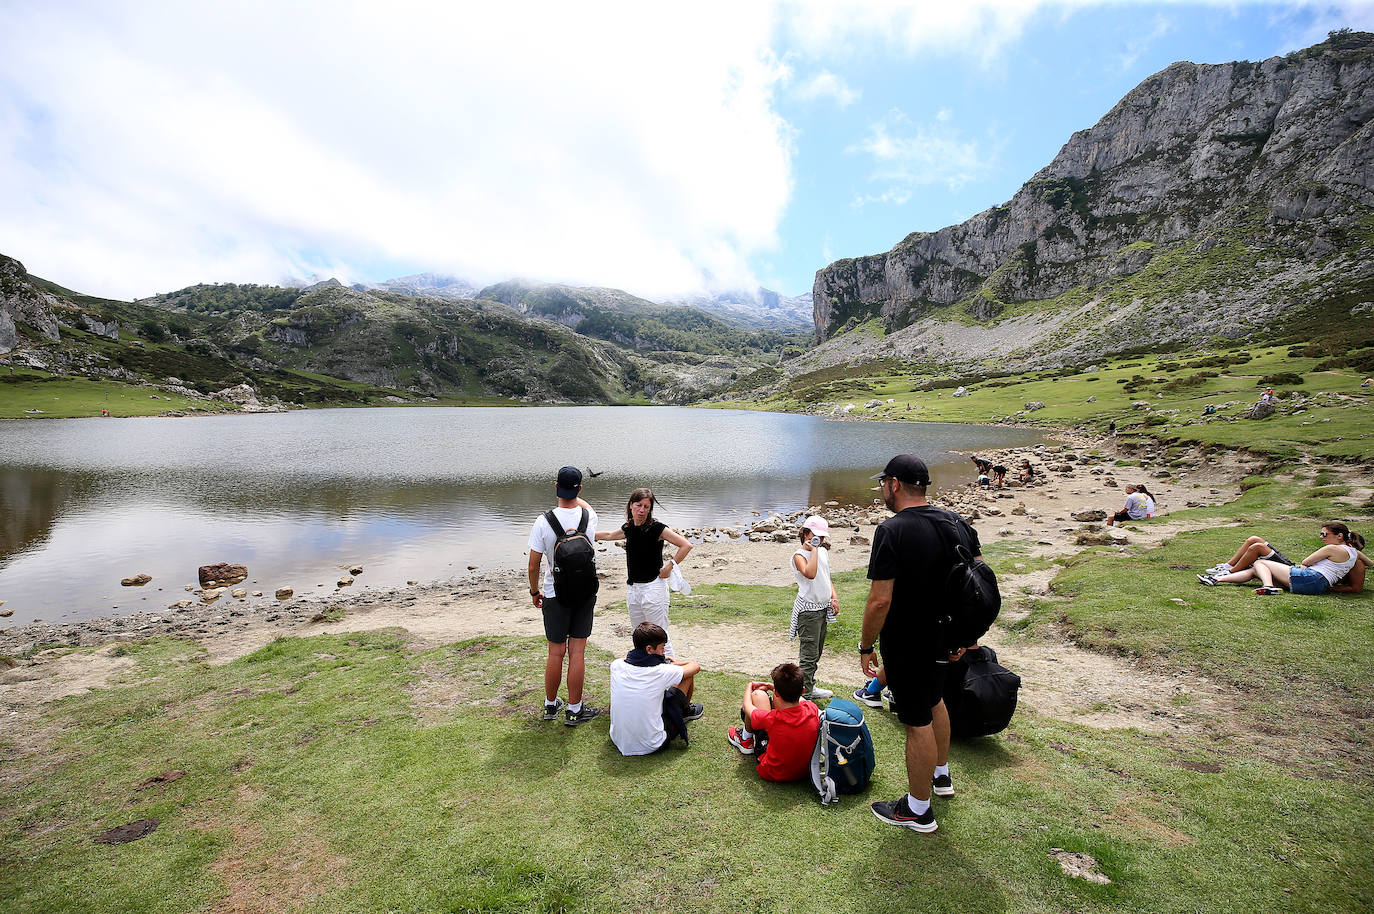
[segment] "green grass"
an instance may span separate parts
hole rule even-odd
[[[1128,731],[1097,732],[1021,712],[1006,735],[954,746],[959,797],[937,803],[940,831],[927,837],[878,824],[865,803],[902,791],[901,728],[889,714],[869,712],[879,763],[870,793],[822,809],[809,786],[763,784],[723,738],[744,679],[703,673],[697,694],[708,710],[686,752],[622,759],[608,740],[604,719],[576,729],[540,722],[535,715],[544,647],[535,640],[481,639],[416,654],[398,635],[376,633],[280,640],[230,664],[210,667],[199,652],[175,641],[135,645],[139,667],[122,682],[54,705],[43,725],[59,729],[50,750],[6,764],[9,789],[0,800],[0,905],[14,911],[204,911],[219,906],[310,911],[626,911],[691,909],[699,911],[1119,911],[1274,910],[1359,910],[1374,902],[1363,836],[1374,823],[1369,786],[1299,777],[1261,759],[1231,758],[1214,767],[1209,746]],[[1053,847],[1093,854],[1113,884],[1097,887],[1066,877],[1049,855]],[[93,833],[146,816],[161,818],[160,828],[139,842],[115,846],[93,844]],[[597,655],[589,666],[590,694],[605,698],[608,656]],[[137,785],[167,768],[187,771],[182,779],[140,790]]]
[[[113,381],[93,381],[19,369],[9,374],[0,375],[0,418],[67,417],[99,416],[102,409],[108,409],[112,416],[120,417],[156,415],[171,410],[230,408],[228,404],[205,403],[151,388]]]
[[[831,368],[793,379],[780,394],[761,400],[737,398],[720,405],[805,412],[824,404],[861,406],[872,398],[885,402],[878,409],[854,411],[876,419],[989,423],[1015,416],[1019,422],[1062,428],[1080,425],[1102,433],[1113,420],[1124,445],[1143,438],[1183,445],[1246,450],[1288,460],[1302,454],[1337,460],[1369,460],[1374,443],[1374,388],[1359,387],[1365,373],[1353,367],[1315,370],[1327,361],[1322,354],[1300,355],[1287,345],[1258,349],[1221,347],[1215,351],[1105,360],[1098,371],[1055,370],[1000,377],[941,380],[939,376],[913,374],[914,366],[885,361]],[[1280,394],[1299,392],[1310,400],[1301,414],[1281,413],[1261,421],[1238,418],[1257,400],[1263,378],[1285,372],[1297,373],[1302,385]],[[1019,415],[1029,401],[1042,401],[1046,408]],[[969,389],[966,397],[954,398],[951,390],[961,382]],[[1209,416],[1203,414],[1205,406],[1221,407],[1232,400],[1236,403]],[[1148,410],[1131,405],[1144,401]]]

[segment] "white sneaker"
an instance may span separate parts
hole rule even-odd
[[[813,701],[823,700],[827,700],[833,697],[833,691],[818,687],[813,687],[811,691],[803,695],[803,698]]]

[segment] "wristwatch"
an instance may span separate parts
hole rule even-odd
[[[875,648],[871,646],[869,647],[864,647],[860,641],[858,648],[860,654],[863,655],[874,653]]]

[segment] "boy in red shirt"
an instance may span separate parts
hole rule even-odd
[[[731,727],[726,738],[744,755],[762,755],[757,761],[757,773],[766,780],[784,782],[800,780],[809,776],[811,759],[817,738],[819,725],[819,709],[813,702],[802,698],[805,680],[797,663],[786,662],[778,665],[771,672],[772,683],[749,682],[745,688],[741,711],[744,727]]]

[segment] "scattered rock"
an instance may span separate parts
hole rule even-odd
[[[1090,509],[1071,513],[1071,517],[1076,521],[1086,523],[1099,522],[1105,520],[1108,516],[1105,511],[1098,509]]]
[[[474,565],[468,565],[466,569],[470,571],[477,570],[478,566]]]
[[[1013,515],[1020,516],[1027,516],[1027,510],[1023,503],[1019,503],[1009,512]]]
[[[288,586],[280,587],[275,591],[275,598],[279,600],[286,600],[290,598],[294,595],[294,591],[292,587]]]
[[[0,617],[9,617],[13,615],[14,609],[0,609]]]
[[[1088,854],[1072,852],[1057,847],[1050,849],[1048,856],[1058,862],[1065,875],[1101,885],[1110,884],[1111,880],[1098,869],[1098,862]]]
[[[870,540],[862,535],[856,534],[850,537],[849,542],[850,545],[861,546],[866,546],[870,545]]]
[[[151,576],[145,573],[140,573],[136,575],[122,579],[121,586],[142,586],[148,583],[152,580]]]
[[[248,592],[245,588],[236,588],[231,591],[231,596],[238,599],[242,599],[246,597]]]
[[[1045,408],[1045,404],[1040,401],[1029,401],[1024,404],[1024,409],[1027,411],[1036,411]]]
[[[253,591],[251,595],[256,598],[257,597],[261,597],[264,595],[262,591],[258,590]]]
[[[246,578],[248,573],[246,566],[240,564],[218,563],[210,565],[202,566],[198,570],[199,580],[202,586],[208,585],[213,583],[230,584],[238,583]]]
[[[355,576],[361,575],[364,570],[363,566],[359,565],[354,565],[349,568],[349,574]]]
[[[960,386],[953,392],[952,396],[957,397],[963,397],[968,395],[968,391],[964,386]]]
[[[351,586],[354,582],[354,578],[348,575],[344,575],[338,580],[336,586],[342,588],[342,587]]]
[[[201,601],[204,603],[211,603],[216,601],[224,592],[226,588],[206,588],[201,594]]]
[[[94,843],[113,844],[125,843],[140,839],[153,832],[160,825],[160,820],[156,818],[150,818],[136,821],[112,828],[105,832],[93,837]]]
[[[181,600],[168,606],[168,609],[186,609],[191,607],[194,605],[193,601],[187,600]]]
[[[185,776],[187,772],[183,770],[167,770],[149,779],[138,785],[135,789],[139,790],[143,790],[153,786],[173,782],[178,780]]]
[[[418,580],[407,580],[407,586],[415,586],[419,584]]]
[[[1256,403],[1244,416],[1248,419],[1263,419],[1268,417],[1276,412],[1277,408],[1274,402],[1270,400],[1265,400]]]

